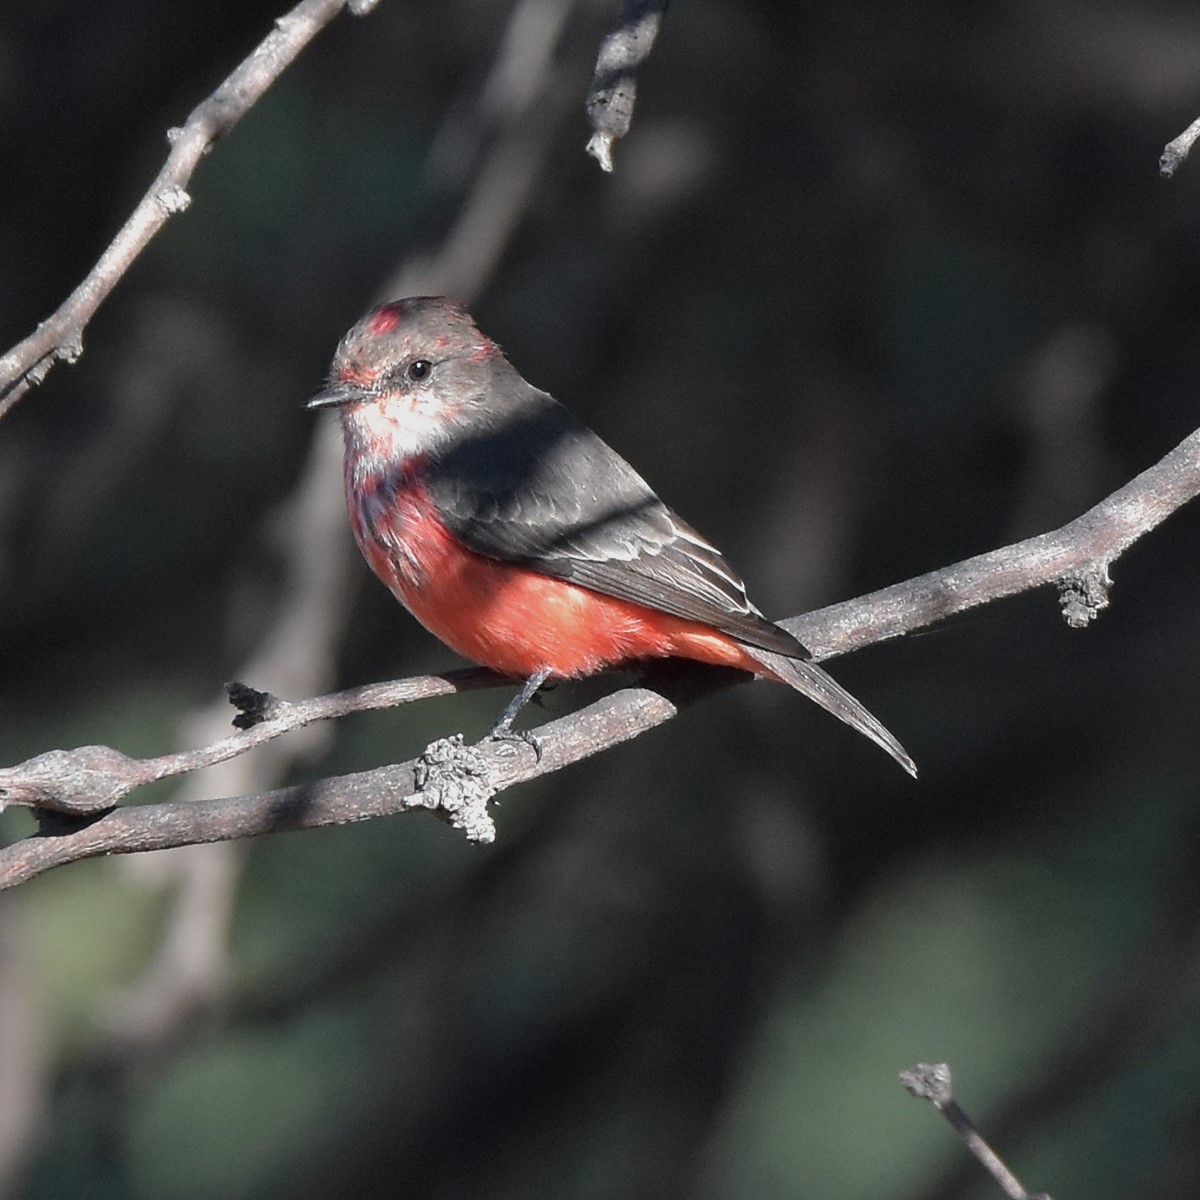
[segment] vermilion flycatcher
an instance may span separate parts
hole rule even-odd
[[[552,397],[528,384],[462,308],[442,298],[418,297],[389,303],[371,310],[341,340],[325,387],[309,407],[338,407],[344,432],[346,498],[356,541],[375,574],[425,627],[466,658],[527,682],[492,732],[504,736],[517,712],[547,679],[581,677],[632,660],[676,656],[743,670],[790,685],[883,747],[911,774],[917,773],[910,757],[878,720],[813,662],[806,647],[750,604],[743,582],[717,549],[670,510],[627,462]]]

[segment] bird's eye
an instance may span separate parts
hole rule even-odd
[[[408,379],[413,382],[422,382],[428,377],[432,369],[432,365],[429,360],[417,359],[410,363],[405,371]]]

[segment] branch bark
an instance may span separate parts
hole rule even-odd
[[[88,746],[69,751],[52,750],[12,768],[0,769],[0,802],[76,817],[91,817],[111,809],[132,791],[147,784],[225,762],[278,737],[320,721],[485,686],[495,686],[503,680],[483,668],[376,684],[298,702],[289,702],[239,683],[226,685],[230,701],[240,712],[231,723],[240,730],[207,746],[144,759],[134,759],[106,746]]]
[[[1200,431],[1196,431],[1150,468],[1079,517],[1056,530],[972,558],[864,596],[780,623],[803,640],[818,659],[848,652],[913,631],[970,608],[1048,584],[1058,584],[1064,617],[1073,628],[1083,627],[1108,604],[1108,567],[1130,546],[1200,492]]]
[[[1015,1175],[983,1137],[953,1096],[951,1071],[947,1063],[919,1064],[913,1069],[900,1072],[901,1083],[914,1097],[927,1100],[941,1113],[977,1159],[992,1176],[1010,1200],[1051,1200],[1045,1193],[1029,1193]]]
[[[636,98],[637,70],[651,52],[660,27],[667,0],[622,0],[615,26],[602,41],[585,107],[593,133],[585,148],[594,157],[605,172],[613,172],[612,149],[616,142],[630,131]]]
[[[647,686],[627,688],[536,730],[541,752],[521,742],[435,743],[417,760],[255,795],[127,808],[95,814],[142,783],[229,757],[314,720],[500,682],[487,672],[473,671],[379,685],[292,704],[251,691],[237,698],[252,729],[203,749],[157,759],[134,760],[104,746],[52,752],[0,773],[0,798],[61,812],[45,815],[39,833],[0,851],[0,888],[11,887],[66,862],[107,854],[122,854],[348,822],[419,809],[434,810],[477,841],[495,836],[486,805],[495,795],[513,785],[555,771],[662,725],[695,699],[747,677],[741,673],[670,663],[647,668]],[[1152,467],[1075,520],[1056,530],[964,561],[856,599],[782,622],[808,645],[818,659],[826,659],[936,623],[954,613],[1043,585],[1058,584],[1065,618],[1075,628],[1088,622],[1107,604],[1108,568],[1121,553],[1200,491],[1200,434],[1198,430]]]
[[[39,832],[0,851],[0,889],[11,887],[65,863],[103,855],[132,853],[346,823],[413,810],[435,810],[480,841],[489,840],[489,821],[480,819],[480,809],[497,791],[553,771],[641,734],[673,717],[679,709],[666,693],[643,688],[624,689],[584,709],[539,727],[540,756],[531,746],[516,740],[470,746],[465,770],[458,766],[451,778],[438,769],[444,743],[436,743],[420,759],[249,796],[129,807],[112,810],[97,818],[72,819],[49,813]],[[714,681],[701,671],[685,672],[683,694],[710,690]],[[745,679],[742,673],[720,672]]]
[[[145,195],[87,277],[49,318],[40,323],[35,331],[0,358],[0,419],[35,385],[42,382],[56,361],[76,362],[82,353],[84,330],[105,299],[166,221],[191,205],[187,188],[198,164],[219,138],[230,131],[308,44],[344,7],[356,15],[366,15],[379,0],[302,0],[290,12],[276,20],[274,29],[213,93],[192,111],[183,126],[167,131],[171,148],[167,160]]]
[[[1194,144],[1200,136],[1200,118],[1197,118],[1180,134],[1165,146],[1159,162],[1160,174],[1168,178],[1172,177],[1189,155]]]

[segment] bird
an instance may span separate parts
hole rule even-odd
[[[512,720],[543,685],[645,660],[673,657],[739,669],[794,688],[873,741],[915,777],[915,762],[883,724],[818,665],[798,638],[765,617],[749,599],[745,583],[718,548],[670,509],[633,467],[569,409],[525,380],[462,305],[439,296],[416,296],[377,305],[356,322],[337,345],[327,378],[307,407],[336,409],[342,423],[346,503],[355,540],[372,571],[423,626],[459,655],[523,683],[489,736],[512,737]]]

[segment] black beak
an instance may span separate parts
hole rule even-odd
[[[331,380],[306,403],[305,407],[309,409],[332,407],[340,406],[364,398],[364,389],[359,385],[347,381]]]

